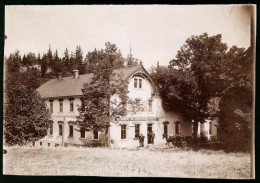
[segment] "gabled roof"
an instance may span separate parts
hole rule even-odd
[[[65,77],[61,80],[55,79],[51,79],[39,87],[37,90],[42,98],[58,98],[74,96],[78,96],[82,95],[82,93],[81,89],[83,88],[83,84],[91,81],[93,77],[92,73],[88,74],[84,74],[79,76],[79,78],[74,78],[74,76],[66,77]],[[140,72],[144,72],[149,75],[147,71],[141,66],[132,66],[134,67],[129,67],[120,69],[116,69],[112,72],[115,73],[113,77],[118,77],[117,74],[122,74],[121,78],[124,82],[125,81],[135,73]],[[155,84],[154,81],[153,84]]]

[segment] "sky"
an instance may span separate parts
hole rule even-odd
[[[234,45],[246,48],[250,46],[250,13],[245,6],[233,5],[181,5],[177,6],[173,5],[79,5],[25,6],[5,6],[5,35],[7,35],[5,42],[5,57],[17,50],[22,54],[26,54],[30,52],[37,54],[41,54],[46,53],[50,44],[53,51],[56,49],[61,57],[66,47],[71,51],[75,51],[77,45],[81,46],[85,57],[88,51],[92,51],[96,48],[101,49],[105,48],[105,42],[109,42],[117,45],[124,57],[127,57],[130,51],[130,44],[131,42],[132,53],[134,57],[142,60],[144,67],[148,69],[159,61],[160,65],[168,65],[170,60],[176,56],[177,52],[185,42],[192,35],[199,35],[206,32],[211,36],[218,34],[222,34],[222,41],[226,43],[230,47]]]

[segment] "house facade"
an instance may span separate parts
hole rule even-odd
[[[146,70],[141,66],[136,66],[114,70],[115,73],[123,73],[122,80],[128,83],[128,97],[132,100],[134,100],[142,105],[142,110],[132,113],[128,112],[126,116],[120,116],[111,120],[107,137],[104,132],[96,131],[85,131],[74,124],[79,114],[78,108],[81,104],[82,88],[84,83],[90,82],[94,74],[89,74],[79,75],[77,69],[74,73],[74,76],[63,78],[59,74],[58,79],[51,79],[37,89],[52,114],[52,119],[50,128],[47,136],[35,143],[38,146],[54,147],[61,146],[67,146],[104,145],[108,142],[109,146],[115,148],[136,148],[139,144],[139,137],[142,133],[144,137],[144,147],[151,144],[160,146],[164,145],[163,134],[170,136],[173,136],[179,134],[183,136],[192,136],[192,123],[189,121],[185,121],[183,115],[171,112],[165,111],[162,106],[162,100],[159,94],[159,89],[157,85]],[[203,132],[209,139],[217,135],[216,128],[214,125],[214,120],[210,120],[199,126],[198,134]],[[151,134],[155,137],[153,139]]]

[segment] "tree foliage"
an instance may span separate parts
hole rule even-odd
[[[208,103],[211,98],[215,96],[219,93],[219,86],[218,88],[219,81],[217,77],[216,77],[219,73],[219,69],[224,56],[227,50],[226,44],[222,43],[221,39],[221,35],[212,36],[210,37],[205,33],[199,36],[193,36],[187,39],[186,42],[177,53],[176,58],[170,61],[170,73],[171,73],[166,85],[166,89],[168,92],[168,97],[172,102],[176,102],[176,99],[180,101],[182,107],[185,113],[189,118],[194,120],[194,138],[197,134],[197,127],[198,122],[203,123],[206,118],[210,116],[208,112]]]
[[[93,80],[89,83],[85,84],[82,90],[83,94],[82,99],[82,104],[79,109],[80,115],[77,122],[78,126],[86,130],[92,130],[107,131],[109,127],[110,120],[118,115],[123,115],[126,113],[127,91],[126,83],[123,83],[122,78],[122,73],[118,72],[113,72],[114,70],[123,66],[121,54],[117,48],[114,44],[106,43],[106,50],[95,51],[87,55],[89,65],[93,65],[94,69]],[[113,98],[112,95],[117,95],[119,98]],[[97,61],[96,58],[101,58],[102,60]]]
[[[230,150],[251,150],[252,144],[253,115],[253,59],[252,48],[245,49],[234,46],[228,51],[225,61],[223,64],[223,72],[220,76],[223,80],[223,94],[219,106],[220,110],[219,115],[219,136],[221,140],[225,141]]]
[[[7,72],[19,72],[21,64],[22,61],[21,56],[18,50],[15,50],[15,52],[9,55],[8,59],[6,59],[6,66]]]
[[[199,36],[192,36],[187,39],[185,43],[178,52],[175,59],[171,60],[168,68],[161,66],[157,63],[157,67],[153,67],[151,74],[160,87],[164,106],[167,109],[182,112],[187,119],[194,120],[193,126],[194,138],[197,134],[198,122],[204,122],[205,119],[214,115],[219,117],[218,136],[222,141],[226,142],[227,146],[234,150],[236,149],[248,149],[252,141],[253,99],[253,65],[252,48],[245,49],[234,46],[228,49],[227,45],[221,41],[221,35],[209,36],[205,33]],[[217,106],[218,109],[211,110]]]
[[[129,55],[128,53],[126,60],[125,58],[126,67],[136,66],[141,65],[141,60],[138,59],[134,57],[133,56],[131,52]]]
[[[45,109],[45,105],[43,101],[35,90],[40,84],[40,75],[39,71],[35,70],[31,70],[23,73],[17,72],[8,73],[5,80],[4,117],[4,135],[5,143],[9,145],[14,145],[16,144],[21,145],[38,140],[46,135],[49,123],[50,113]]]

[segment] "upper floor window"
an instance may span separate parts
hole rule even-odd
[[[81,96],[80,100],[81,102],[81,108],[79,108],[83,111],[85,111],[85,105],[84,100]]]
[[[60,108],[60,112],[63,112],[63,100],[61,99],[59,100]]]
[[[70,102],[70,112],[73,112],[74,110],[74,105],[73,100],[75,99],[71,99],[69,100]]]
[[[50,112],[53,112],[53,100],[50,100]]]
[[[126,139],[126,125],[121,125],[121,139]]]
[[[149,100],[148,102],[149,108],[149,112],[152,112],[152,100]]]

